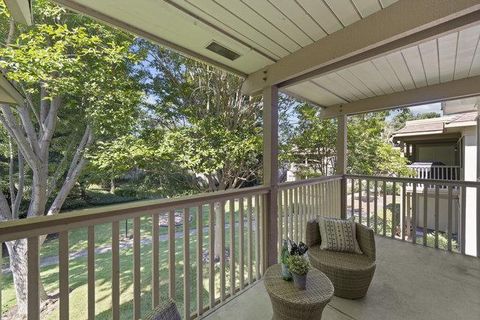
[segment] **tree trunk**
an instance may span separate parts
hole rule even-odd
[[[114,178],[111,178],[110,181],[110,193],[113,194],[115,193],[115,183]]]
[[[47,188],[48,166],[42,165],[37,172],[34,171],[33,175],[32,188],[32,192],[30,205],[28,211],[28,217],[38,216],[42,216],[45,214],[45,210],[47,199]]]
[[[18,311],[17,312],[17,317],[21,318],[25,316],[27,312],[28,301],[27,300],[27,292],[28,266],[27,255],[28,251],[26,239],[20,239],[20,240],[8,242],[6,244],[9,252],[10,266],[14,282],[16,297]],[[44,216],[47,199],[46,191],[47,189],[47,185],[48,167],[43,165],[38,169],[33,172],[31,201],[28,211],[28,217],[40,216]],[[41,281],[39,283],[39,291],[40,303],[48,299],[48,297]],[[41,239],[40,244],[44,242]]]
[[[27,255],[28,251],[26,238],[21,240],[6,242],[7,249],[8,249],[10,264],[10,269],[12,273],[16,295],[17,309],[17,318],[22,318],[26,316],[28,304],[27,297],[28,289],[28,266]],[[48,297],[40,280],[39,287],[39,294],[40,302],[45,301]]]

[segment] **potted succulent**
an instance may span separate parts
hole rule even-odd
[[[310,268],[310,265],[307,259],[302,255],[290,255],[287,259],[287,264],[290,272],[292,273],[294,285],[297,288],[301,290],[306,290],[306,280],[307,274]]]
[[[281,255],[281,266],[282,276],[283,280],[290,281],[292,280],[292,275],[288,267],[288,258],[290,255],[288,245],[288,240],[284,240],[283,243]]]

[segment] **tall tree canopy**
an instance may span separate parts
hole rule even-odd
[[[6,220],[50,214],[57,214],[86,164],[86,154],[94,145],[95,140],[125,133],[131,130],[137,113],[137,107],[142,95],[140,89],[132,77],[130,67],[138,58],[130,49],[133,37],[104,26],[82,16],[71,14],[45,0],[37,0],[34,7],[35,25],[28,27],[15,24],[9,17],[4,5],[0,1],[0,31],[6,40],[0,48],[0,67],[4,73],[26,97],[25,103],[18,106],[0,105],[0,120],[8,148],[10,157],[9,174],[1,177],[8,180],[9,190],[0,192],[0,220]],[[26,313],[26,240],[7,243],[15,286],[19,313]],[[28,207],[21,213],[19,203],[28,200]],[[24,190],[32,190],[26,195]]]
[[[317,108],[309,104],[303,103],[298,105],[292,110],[297,114],[298,124],[291,134],[286,144],[284,144],[281,160],[297,164],[300,170],[299,173],[301,176],[324,175],[328,175],[330,170],[335,167],[336,145],[336,134],[337,128],[336,121],[332,119],[321,120],[318,116],[318,112]]]
[[[410,172],[407,166],[407,161],[401,154],[400,150],[394,148],[390,142],[385,131],[388,126],[386,119],[389,112],[376,112],[349,117],[347,128],[348,142],[347,146],[348,148],[348,172],[355,174],[378,175],[391,175],[408,176]]]
[[[388,126],[386,119],[389,113],[383,112],[349,116],[347,124],[347,133],[348,137],[347,144],[348,156],[347,171],[356,174],[389,174],[405,175],[409,173],[405,159],[401,156],[400,151],[394,148],[388,141],[385,130]],[[298,165],[300,176],[328,175],[335,167],[336,157],[336,146],[337,124],[335,119],[321,119],[318,115],[318,108],[308,104],[298,104],[295,109],[298,121],[296,128],[284,148],[284,160]]]
[[[142,41],[139,47],[147,52],[147,58],[144,63],[144,67],[139,73],[149,95],[149,102],[144,125],[146,136],[156,138],[151,142],[155,147],[157,159],[167,159],[181,167],[194,173],[206,183],[199,188],[214,191],[241,187],[254,182],[258,177],[261,161],[261,99],[245,97],[240,91],[241,79],[225,72],[185,58]]]
[[[404,126],[407,121],[416,120],[435,118],[442,116],[439,113],[435,112],[429,112],[414,114],[410,108],[402,108],[404,109],[397,110],[397,114],[393,117],[390,123],[391,127],[395,130],[399,130],[400,129]]]

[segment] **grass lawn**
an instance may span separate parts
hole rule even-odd
[[[85,319],[87,303],[87,256],[71,259],[69,264],[70,276],[70,319]],[[111,251],[95,254],[96,274],[96,291],[95,295],[97,319],[111,319],[111,274],[112,264]],[[120,266],[121,318],[131,319],[133,312],[133,249],[129,246],[120,249]],[[142,315],[151,310],[151,243],[148,242],[141,247],[141,267]],[[175,242],[176,299],[179,310],[183,315],[183,257],[184,253],[183,238],[177,238]],[[190,234],[190,277],[191,311],[196,311],[196,278],[197,254],[196,249],[197,237],[195,232]],[[160,297],[165,299],[168,295],[168,241],[160,241]],[[58,294],[58,264],[41,267],[41,277],[49,294]],[[2,311],[6,311],[16,304],[11,274],[5,274],[2,279]],[[87,246],[87,228],[82,228],[69,232],[70,252],[86,250]],[[96,236],[96,246],[110,246],[111,240],[111,223],[95,226]],[[44,244],[41,253],[41,258],[57,255],[58,249],[58,239],[52,239]],[[208,285],[209,274],[208,266],[204,264],[203,273],[204,290],[203,299],[204,306],[208,305],[209,298]],[[151,236],[151,217],[143,217],[141,225],[142,238]],[[218,263],[215,274],[215,297],[220,298],[220,273]],[[236,254],[237,286],[239,282],[238,271],[239,246],[238,241],[238,225],[236,225]],[[244,266],[245,278],[247,282],[247,235],[245,231],[244,241],[245,253]],[[204,226],[208,226],[209,219],[208,208],[204,207],[203,214]],[[196,225],[196,212],[194,208],[190,213],[192,230]],[[229,277],[230,273],[227,262],[226,275],[226,292],[228,292],[230,282]],[[230,228],[228,225],[225,235],[227,249],[230,245]],[[59,319],[58,308],[45,319]],[[209,235],[204,232],[203,247],[207,251]],[[120,224],[120,233],[124,234],[125,224],[123,220]],[[168,231],[166,227],[160,227],[160,233],[164,235]],[[238,202],[235,206],[235,215],[238,216]],[[226,222],[229,223],[229,214],[227,206]],[[183,226],[177,226],[176,230],[182,232]],[[128,221],[131,235],[132,221]],[[252,258],[255,262],[255,250],[251,250],[253,254]],[[253,236],[253,248],[255,248],[255,236]]]
[[[80,228],[69,231],[69,242],[70,252],[74,252],[86,249],[87,245],[87,228]],[[111,224],[95,225],[95,242],[97,247],[111,244]],[[51,241],[47,240],[41,248],[41,257],[58,256],[58,241]],[[150,237],[152,232],[151,220],[151,216],[141,217],[141,233],[142,237]],[[120,224],[120,236],[123,237],[127,234],[130,237],[133,233],[133,221],[131,220],[123,220]],[[206,228],[209,224],[209,210],[208,206],[203,206],[203,224]],[[190,224],[194,229],[196,226],[196,208],[190,208],[191,219]],[[235,221],[238,222],[238,216],[239,204],[237,200],[235,203]],[[160,236],[168,233],[168,227],[160,227]],[[227,202],[226,207],[227,214],[226,217],[226,222],[229,223],[229,217],[228,215],[229,205]],[[176,226],[176,232],[183,230],[183,226]],[[162,213],[162,215],[167,215],[167,213]],[[246,201],[245,203],[245,212],[246,210]]]

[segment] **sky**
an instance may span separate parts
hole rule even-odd
[[[430,112],[436,112],[440,114],[440,115],[444,115],[441,109],[441,103],[434,103],[430,104],[422,105],[412,107],[408,107],[412,112],[414,115],[422,114]],[[398,115],[398,111],[392,111],[388,117],[387,116],[387,121],[390,121],[397,113]]]
[[[436,112],[441,114],[442,113],[441,108],[441,103],[431,103],[433,104],[419,105],[421,106],[410,107],[410,110],[415,114],[421,114],[431,112]]]

